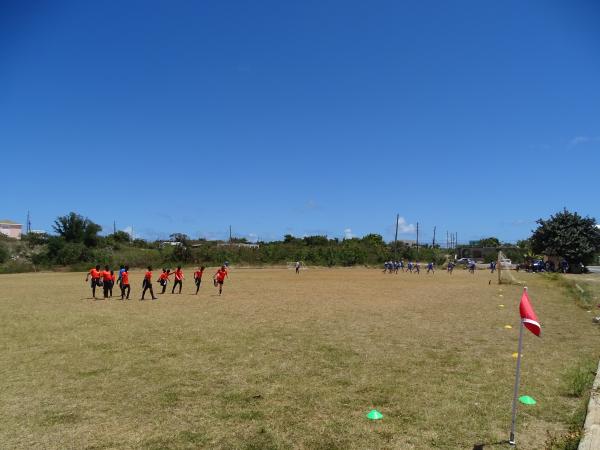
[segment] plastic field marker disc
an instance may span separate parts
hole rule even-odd
[[[383,418],[383,415],[379,412],[376,410],[374,409],[370,411],[366,416],[369,420],[379,420]]]
[[[503,304],[499,304],[498,306],[502,308],[506,305]]]
[[[517,357],[518,359],[518,352],[514,352],[512,355],[512,357],[516,359]],[[525,356],[523,354],[522,353],[521,357]]]
[[[504,328],[507,329],[512,329],[512,326],[510,325],[505,325]]]
[[[529,396],[526,395],[524,396],[519,397],[519,401],[524,404],[529,405],[534,405],[537,403],[536,400]]]

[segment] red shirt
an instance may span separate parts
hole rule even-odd
[[[201,279],[203,274],[203,271],[199,270],[194,272],[194,278],[197,279]]]
[[[107,282],[108,281],[112,281],[112,276],[110,273],[110,271],[106,271],[106,270],[102,272],[101,275],[103,279],[103,281]]]
[[[111,276],[111,279],[114,283],[116,280],[116,275],[115,277],[114,272]]]
[[[122,272],[121,277],[121,281],[122,285],[128,285],[129,283],[129,276],[128,272],[124,271],[126,272]]]
[[[167,280],[169,275],[171,275],[165,272],[164,272],[160,274],[159,279],[163,280]]]
[[[151,271],[147,271],[145,274],[145,279],[149,282],[151,282],[152,277],[152,273]]]
[[[94,268],[92,268],[89,272],[89,276],[90,274],[91,278],[96,279],[100,277],[100,272]]]
[[[180,281],[184,278],[182,270],[176,270],[175,273],[175,279]]]
[[[227,271],[222,269],[219,269],[215,275],[217,280],[218,281],[224,281],[225,277],[228,276]]]

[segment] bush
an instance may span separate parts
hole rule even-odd
[[[56,253],[53,259],[55,263],[65,266],[80,262],[89,261],[90,254],[87,247],[82,243],[65,243]]]
[[[5,262],[9,259],[10,255],[8,248],[4,243],[0,242],[0,263],[4,263]]]
[[[0,267],[0,273],[23,273],[35,271],[35,267],[31,263],[24,261],[10,261]]]

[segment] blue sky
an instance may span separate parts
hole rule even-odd
[[[430,239],[434,225],[444,241],[446,230],[458,232],[460,241],[493,235],[507,241],[527,237],[537,218],[545,217],[565,207],[600,219],[598,176],[600,157],[600,3],[592,1],[487,1],[325,1],[296,2],[71,1],[45,2],[3,2],[0,6],[0,146],[3,187],[0,216],[23,222],[30,209],[34,228],[49,230],[55,217],[76,210],[111,231],[113,219],[120,230],[133,226],[137,237],[162,238],[175,231],[210,238],[225,238],[231,223],[235,235],[267,240],[280,238],[285,234],[363,235],[374,231],[392,239],[396,212],[402,217],[401,238],[414,239],[414,225],[419,221],[424,241]]]

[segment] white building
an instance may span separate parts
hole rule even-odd
[[[9,237],[17,239],[21,239],[22,229],[22,225],[7,219],[5,220],[0,220],[0,233],[1,233]]]

